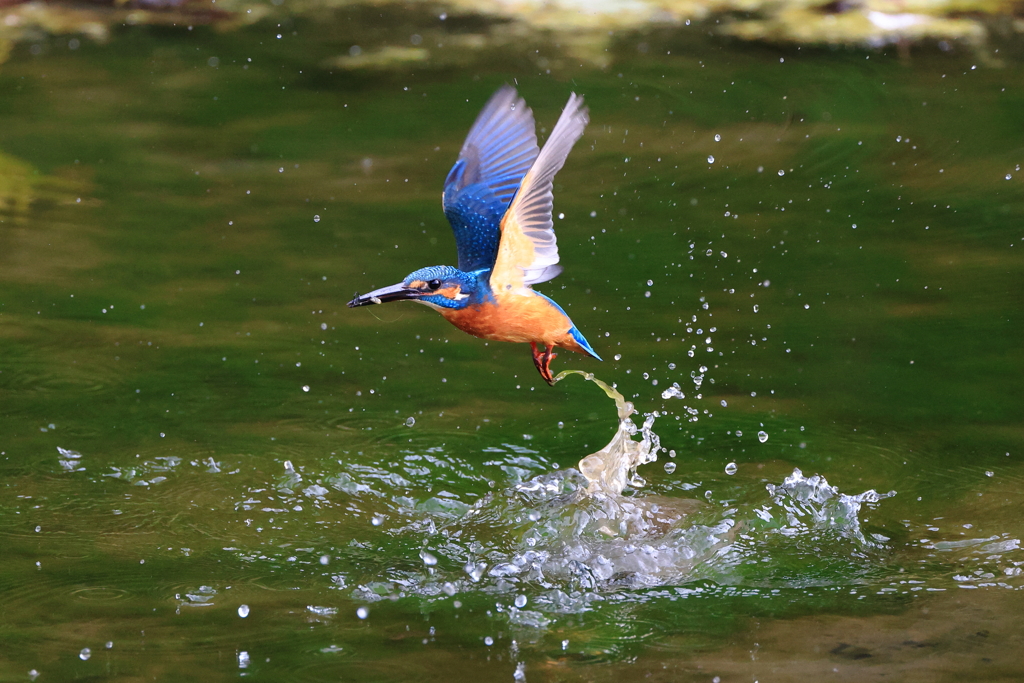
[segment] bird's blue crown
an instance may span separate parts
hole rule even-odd
[[[479,303],[490,294],[486,270],[465,272],[451,266],[431,266],[414,271],[404,279],[403,285],[410,289],[415,289],[425,292],[416,301],[443,308],[458,309]]]

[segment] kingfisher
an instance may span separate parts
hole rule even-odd
[[[590,119],[582,98],[573,92],[542,150],[538,147],[532,110],[511,86],[505,85],[491,97],[473,124],[456,161],[445,181],[441,205],[455,235],[459,266],[432,266],[413,271],[400,283],[361,295],[348,302],[349,308],[402,300],[416,301],[434,309],[460,330],[483,339],[531,344],[535,368],[549,385],[554,384],[550,366],[558,346],[602,360],[561,307],[548,297],[532,289],[532,285],[547,282],[562,273],[553,225],[553,180]]]

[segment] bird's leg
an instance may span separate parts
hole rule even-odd
[[[554,345],[547,345],[544,351],[539,350],[535,342],[531,342],[531,347],[533,351],[533,359],[536,367],[541,376],[549,385],[553,386],[554,382],[550,368],[550,363],[557,355],[554,351]]]
[[[535,342],[530,342],[532,350],[532,355],[535,366],[542,377],[546,380],[543,359],[544,351],[539,351]]]

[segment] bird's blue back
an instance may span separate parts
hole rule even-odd
[[[458,268],[465,272],[491,268],[495,262],[501,235],[500,222],[521,181],[539,154],[532,112],[512,87],[505,85],[489,100],[471,128],[457,160],[444,183],[443,207],[455,235],[459,259]]]

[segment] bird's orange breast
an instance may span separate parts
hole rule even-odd
[[[540,344],[561,346],[578,352],[585,353],[568,333],[573,324],[568,317],[544,298],[531,292],[527,294],[509,293],[496,296],[495,301],[469,306],[463,309],[440,309],[441,314],[450,322],[461,330],[475,336],[486,339],[511,342],[532,342]]]

